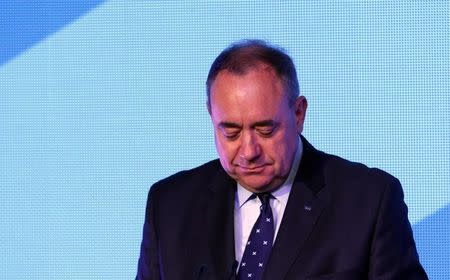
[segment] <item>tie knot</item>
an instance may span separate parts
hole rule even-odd
[[[269,202],[272,197],[273,197],[271,193],[269,192],[265,192],[261,193],[257,193],[255,194],[260,200],[263,206],[264,205],[269,205]]]

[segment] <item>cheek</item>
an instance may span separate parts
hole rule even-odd
[[[236,149],[234,144],[222,139],[219,139],[220,136],[216,136],[215,140],[216,142],[216,148],[220,158],[224,163],[230,164],[233,160],[236,153]]]
[[[274,164],[274,168],[281,172],[283,172],[290,167],[290,160],[295,152],[296,148],[295,141],[290,141],[284,137],[279,138],[281,139],[275,139],[268,145],[266,145],[264,150],[266,155]]]

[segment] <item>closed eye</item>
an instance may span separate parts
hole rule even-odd
[[[222,129],[221,130],[223,135],[228,139],[234,139],[238,137],[240,133],[240,129],[234,128],[224,128]]]
[[[264,137],[268,137],[272,136],[275,132],[279,125],[278,123],[272,121],[268,121],[266,122],[262,122],[255,125],[255,129],[257,133]]]
[[[258,134],[264,137],[271,137],[274,133],[279,125],[279,123],[273,120],[261,120],[263,121],[256,122],[253,127]]]
[[[230,140],[232,140],[236,139],[239,135],[242,128],[241,127],[241,126],[235,123],[229,122],[221,122],[218,124],[218,128],[221,132],[224,137]]]
[[[274,128],[272,127],[269,127],[265,128],[258,128],[257,131],[260,135],[264,136],[268,137],[266,136],[271,136],[273,134],[274,130]]]
[[[258,132],[262,134],[270,134],[274,131],[273,130],[272,128],[268,128],[264,129],[259,129]]]

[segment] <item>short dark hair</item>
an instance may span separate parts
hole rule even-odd
[[[248,71],[256,68],[264,64],[274,69],[278,76],[284,82],[284,87],[289,98],[290,104],[294,104],[295,100],[299,95],[299,85],[295,66],[290,56],[282,49],[261,40],[243,40],[232,44],[220,53],[211,66],[206,82],[207,98],[207,104],[209,109],[211,105],[210,101],[211,87],[218,74],[223,70],[227,70],[236,75],[245,75]]]

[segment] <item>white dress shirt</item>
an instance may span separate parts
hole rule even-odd
[[[254,224],[259,216],[261,203],[259,199],[247,200],[253,193],[247,190],[238,183],[235,196],[234,219],[235,254],[236,259],[240,265],[245,248],[248,239]],[[270,200],[270,203],[273,215],[275,228],[274,231],[274,244],[288,200],[289,196],[295,176],[296,176],[302,153],[303,147],[301,140],[299,140],[299,145],[296,152],[290,172],[285,182],[276,190],[271,193],[274,198]]]

